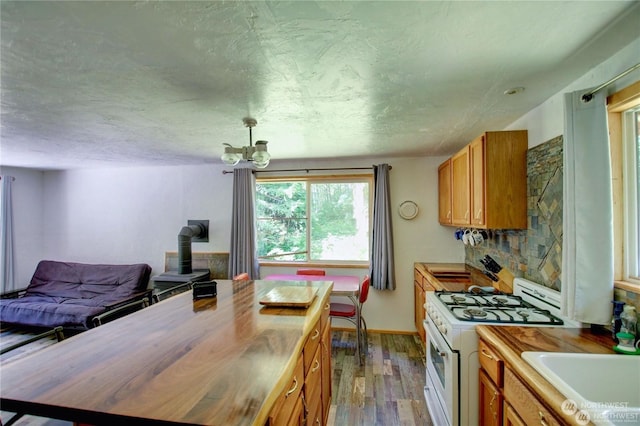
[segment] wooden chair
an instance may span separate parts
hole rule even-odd
[[[239,274],[238,274],[233,277],[233,281],[246,281],[250,280],[250,277],[248,273],[244,272]]]
[[[325,276],[326,274],[325,270],[319,269],[298,269],[296,273],[298,275],[304,275],[321,276]]]
[[[368,348],[368,339],[366,322],[362,314],[362,305],[367,301],[370,284],[370,277],[365,275],[360,287],[358,306],[351,303],[344,303],[334,302],[330,303],[330,318],[339,318],[348,320],[358,327],[357,320],[357,312],[359,309],[360,315],[360,323],[361,337],[364,339],[357,339],[360,345],[360,354],[366,354],[366,348]]]

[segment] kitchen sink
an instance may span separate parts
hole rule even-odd
[[[546,352],[522,352],[522,358],[569,400],[575,402],[575,407],[566,401],[560,409],[575,411],[581,420],[587,418],[597,425],[621,425],[640,424],[640,356],[607,354],[566,353]]]

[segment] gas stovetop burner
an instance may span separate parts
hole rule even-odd
[[[470,318],[482,318],[487,316],[487,312],[481,309],[475,308],[473,308],[463,309],[463,313]]]
[[[532,324],[562,325],[563,321],[546,310],[537,307],[524,300],[520,296],[509,294],[480,293],[436,291],[437,300],[443,304],[458,320],[473,322],[507,323],[516,324]]]
[[[460,304],[466,300],[467,298],[464,296],[452,295],[451,298],[455,303]]]

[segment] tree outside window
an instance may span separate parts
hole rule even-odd
[[[258,256],[263,261],[286,262],[311,262],[315,261],[330,262],[365,262],[369,260],[370,211],[370,176],[358,178],[328,180],[316,178],[309,178],[294,180],[258,180],[256,188],[256,202],[258,237]]]

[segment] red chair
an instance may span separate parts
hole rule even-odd
[[[370,284],[370,276],[365,276],[361,284],[360,288],[358,304],[357,306],[351,303],[340,303],[334,302],[330,303],[330,318],[339,318],[348,320],[358,327],[357,320],[357,312],[360,311],[360,330],[364,339],[360,339],[359,335],[357,341],[360,345],[360,355],[367,352],[362,350],[368,348],[368,339],[366,322],[362,314],[362,307],[368,296]]]
[[[235,281],[246,281],[250,280],[250,277],[248,273],[244,272],[239,274],[233,277],[234,282]]]
[[[324,270],[320,269],[298,269],[296,273],[298,275],[304,275],[321,276],[325,276],[326,274]]]

